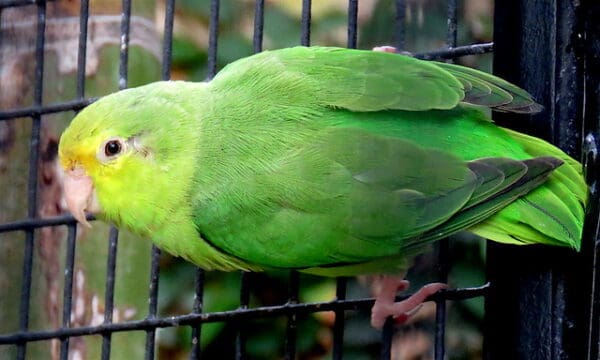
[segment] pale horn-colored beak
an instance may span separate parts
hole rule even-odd
[[[63,184],[64,196],[66,203],[68,209],[78,222],[91,229],[91,224],[87,221],[85,212],[86,210],[91,211],[95,204],[95,193],[92,180],[81,167],[77,167],[66,172]]]

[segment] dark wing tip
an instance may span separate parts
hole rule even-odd
[[[496,107],[492,107],[494,111],[506,112],[510,112],[522,114],[535,114],[539,113],[544,110],[544,106],[532,100],[531,99],[531,103],[524,105],[520,104],[519,106],[515,106],[515,104],[509,103],[510,104],[501,105]]]
[[[491,74],[467,67],[454,64],[436,62],[436,65],[447,71],[462,83],[465,94],[463,102],[478,105],[485,106],[498,111],[531,114],[539,113],[544,109],[542,105],[538,104],[528,92],[521,88],[503,79]]]
[[[550,156],[545,156],[541,157],[537,157],[532,159],[525,160],[523,161],[526,165],[530,166],[530,165],[535,163],[537,164],[541,164],[545,165],[544,167],[548,168],[549,171],[553,170],[564,164],[564,161],[558,158]]]

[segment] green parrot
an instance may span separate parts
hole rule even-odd
[[[78,221],[87,225],[85,211],[149,239],[162,249],[206,269],[259,271],[271,269],[290,269],[327,276],[350,276],[362,274],[386,274],[373,310],[372,324],[380,328],[388,315],[401,320],[443,284],[428,285],[404,302],[394,303],[395,292],[408,286],[391,275],[406,272],[409,260],[433,242],[463,230],[494,241],[513,244],[547,244],[579,249],[587,194],[581,165],[556,147],[540,139],[496,126],[481,110],[481,106],[504,112],[533,113],[542,110],[527,92],[497,77],[458,65],[425,61],[384,51],[366,51],[326,47],[297,47],[259,53],[227,65],[211,82],[164,81],[118,92],[103,98],[81,111],[62,135],[59,148],[60,162],[65,171],[64,189],[67,206]]]

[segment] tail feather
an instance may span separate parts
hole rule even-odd
[[[553,245],[568,246],[577,250],[580,248],[585,206],[587,201],[587,188],[582,173],[582,165],[556,147],[542,140],[523,134],[507,130],[510,135],[521,144],[526,151],[532,156],[553,156],[562,160],[564,164],[552,173],[546,183],[510,205],[485,221],[470,228],[469,231],[495,241],[514,244],[526,244],[539,243]]]
[[[483,171],[484,176],[488,171],[482,164],[495,166],[497,168],[506,168],[510,170],[509,174],[514,173],[516,163],[520,163],[525,170],[515,182],[512,176],[505,178],[506,182],[497,185],[497,192],[488,197],[480,199],[462,209],[445,222],[420,236],[404,243],[402,247],[402,251],[409,251],[467,228],[470,232],[473,224],[487,223],[486,218],[494,217],[497,212],[503,212],[505,208],[529,192],[536,189],[548,179],[552,172],[562,165],[562,161],[552,157],[539,157],[522,161],[497,158],[487,158],[475,160],[468,165],[472,171]],[[507,160],[509,166],[512,161],[512,168],[502,163]],[[492,240],[500,241],[492,236]]]

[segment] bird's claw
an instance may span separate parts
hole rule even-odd
[[[407,56],[414,57],[414,54],[410,52],[406,51],[398,51],[396,47],[390,46],[378,46],[371,49],[374,51],[380,52],[395,53]]]
[[[387,318],[392,316],[396,324],[402,324],[419,311],[426,299],[440,290],[447,288],[447,285],[442,283],[434,283],[426,285],[408,298],[402,301],[395,302],[396,290],[403,291],[408,287],[409,282],[405,280],[401,280],[391,277],[384,277],[382,287],[376,299],[375,303],[372,309],[371,320],[372,326],[378,329],[382,328]]]

